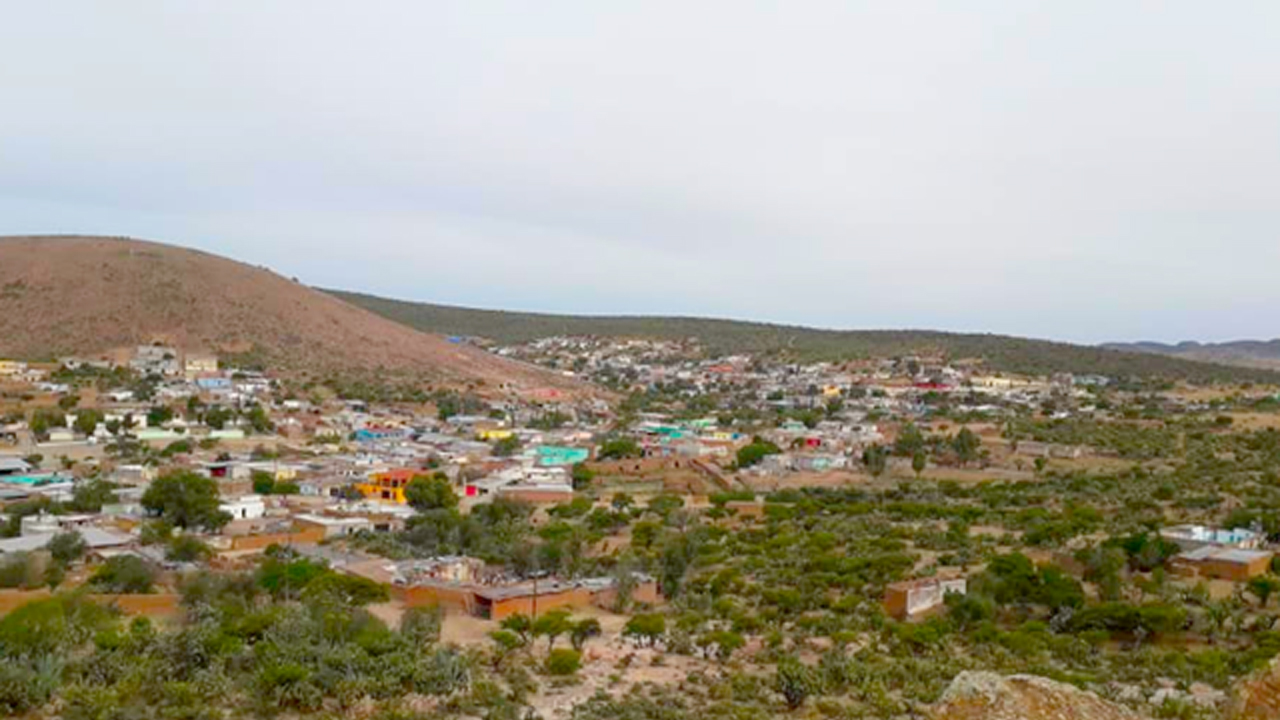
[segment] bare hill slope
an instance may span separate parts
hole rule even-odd
[[[459,384],[482,381],[488,386],[507,385],[525,392],[549,387],[574,388],[565,379],[537,368],[501,359],[469,346],[450,343],[442,337],[417,331],[270,272],[203,252],[142,241],[93,237],[13,237],[0,239],[0,356],[47,358],[67,354],[92,354],[159,341],[184,349],[257,354],[275,369],[321,373],[373,372]]]

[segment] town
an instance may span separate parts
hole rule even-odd
[[[18,618],[26,606],[68,593],[127,616],[174,623],[215,578],[249,577],[277,600],[310,601],[322,588],[392,627],[433,622],[435,639],[487,654],[495,669],[527,666],[553,680],[511,696],[547,716],[593,701],[607,715],[609,701],[654,680],[669,683],[710,668],[777,666],[774,686],[791,708],[847,677],[855,657],[879,674],[874,688],[857,690],[854,705],[890,716],[936,700],[950,677],[972,665],[945,652],[947,634],[963,634],[972,654],[997,653],[989,664],[1094,674],[1098,690],[1136,706],[1171,712],[1216,712],[1227,706],[1227,683],[1280,651],[1269,597],[1280,592],[1274,550],[1280,537],[1280,507],[1274,459],[1280,451],[1280,395],[1267,386],[1209,387],[1099,375],[1026,376],[992,371],[981,359],[923,355],[830,361],[712,352],[700,342],[558,336],[507,346],[469,337],[450,340],[602,387],[612,399],[480,386],[381,392],[371,384],[300,380],[215,354],[157,343],[106,355],[42,362],[0,361],[0,612]],[[909,681],[900,673],[933,657],[932,674]],[[1182,655],[1184,641],[1205,645],[1175,669],[1159,669]],[[281,699],[279,708],[316,709],[318,702]]]

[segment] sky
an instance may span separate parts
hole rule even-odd
[[[676,314],[762,320],[835,328],[920,328],[1012,334],[1072,341],[1230,339],[1280,334],[1280,3],[1179,1],[974,2],[777,0],[511,1],[60,2],[12,3],[0,25],[0,234],[67,233],[125,235],[199,248],[272,269],[307,283],[404,299],[491,308],[591,314]]]

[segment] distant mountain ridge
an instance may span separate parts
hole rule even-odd
[[[987,334],[966,334],[916,330],[825,330],[743,321],[681,317],[579,316],[485,310],[397,300],[337,290],[324,290],[352,304],[426,332],[482,337],[501,343],[516,343],[554,335],[617,337],[644,337],[674,340],[696,337],[714,351],[729,353],[787,353],[800,359],[812,360],[894,356],[940,351],[953,358],[983,358],[993,370],[1034,374],[1067,372],[1125,377],[1159,377],[1197,382],[1223,381],[1275,383],[1280,380],[1280,366],[1270,369],[1231,366],[1148,353]]]
[[[133,239],[71,236],[0,237],[0,358],[49,359],[64,355],[95,355],[157,341],[185,351],[214,351],[226,357],[238,355],[261,359],[273,369],[316,376],[402,381],[417,380],[448,385],[479,384],[492,389],[506,385],[513,389],[578,388],[584,385],[553,373],[406,327],[264,269],[195,250]]]
[[[1188,341],[1172,344],[1152,342],[1108,343],[1104,347],[1126,352],[1140,352],[1203,362],[1210,362],[1271,370],[1280,370],[1280,339],[1267,340],[1242,340],[1217,343],[1203,343]]]

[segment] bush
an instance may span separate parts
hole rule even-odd
[[[175,562],[196,562],[209,558],[213,553],[211,548],[205,543],[196,537],[184,534],[174,537],[170,542],[166,554],[166,559]]]
[[[597,457],[603,460],[637,458],[642,456],[642,451],[637,442],[629,437],[607,439],[602,445]]]
[[[405,499],[413,508],[420,511],[439,510],[446,510],[456,508],[459,501],[447,476],[442,473],[436,473],[430,476],[421,475],[413,477],[404,490]]]
[[[79,534],[75,532],[62,532],[51,538],[46,548],[54,561],[63,566],[68,566],[81,558],[86,550],[86,544]]]
[[[188,471],[175,471],[162,476],[151,483],[142,497],[142,505],[154,516],[158,516],[173,527],[190,528],[219,529],[231,520],[230,515],[220,509],[221,501],[216,481]]]
[[[581,654],[576,650],[564,648],[558,648],[549,653],[545,663],[545,670],[548,675],[557,676],[569,676],[574,674],[581,668]]]
[[[97,591],[108,593],[133,594],[144,594],[154,592],[155,571],[140,558],[129,555],[122,555],[111,558],[93,574],[88,584]]]
[[[737,465],[743,468],[755,465],[762,461],[766,456],[780,453],[781,449],[775,444],[756,436],[751,443],[739,449],[736,456]]]
[[[638,639],[652,647],[666,634],[666,621],[664,615],[654,613],[652,614],[640,614],[633,617],[625,624],[623,635]]]

